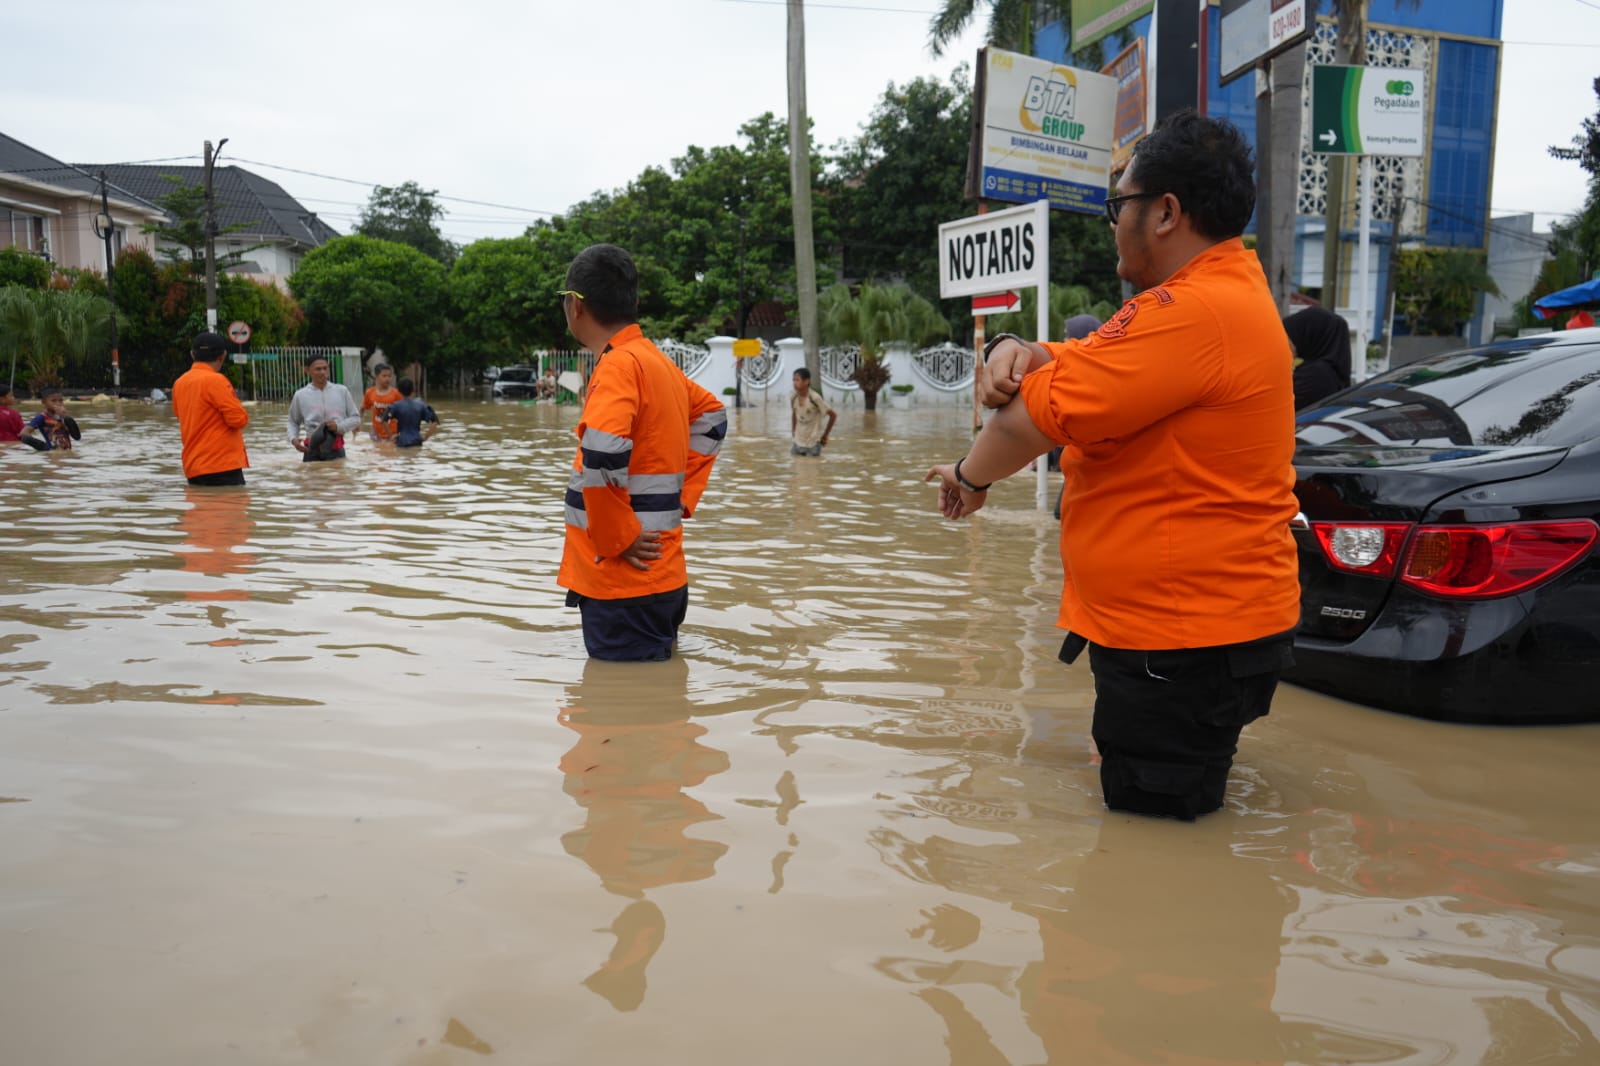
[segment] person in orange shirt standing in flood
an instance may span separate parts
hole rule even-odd
[[[229,350],[229,340],[214,332],[203,332],[194,339],[191,351],[191,368],[174,383],[172,398],[174,412],[179,421],[182,444],[181,458],[185,475],[190,485],[245,485],[244,470],[249,464],[242,433],[250,418],[235,394],[232,385],[221,370]]]
[[[1296,513],[1292,373],[1288,342],[1258,259],[1239,239],[1255,205],[1251,149],[1232,125],[1184,110],[1169,117],[1139,144],[1106,207],[1118,254],[1118,274],[1139,293],[1086,340],[1044,345],[999,337],[980,375],[984,404],[998,408],[962,460],[930,469],[927,479],[940,481],[939,509],[952,520],[981,509],[990,483],[1015,472],[1056,443],[1063,444],[1068,501],[1059,537],[1065,573],[1059,625],[1069,631],[1059,656],[1070,664],[1087,646],[1097,694],[1091,730],[1100,754],[1104,800],[1111,809],[1190,820],[1221,806],[1241,729],[1268,712],[1280,671],[1292,661],[1292,632],[1299,619],[1297,555],[1289,524]]]
[[[688,604],[688,579],[682,544],[684,519],[691,516],[707,484],[726,429],[726,414],[720,399],[690,380],[645,337],[637,324],[638,272],[626,250],[602,243],[585,248],[570,264],[560,296],[570,333],[598,356],[577,430],[579,446],[565,494],[566,537],[557,582],[568,590],[567,605],[580,608],[585,646],[591,658],[619,661],[669,660]]]
[[[404,396],[396,389],[394,370],[390,365],[380,363],[373,368],[374,385],[365,390],[361,413],[363,417],[370,415],[370,430],[373,441],[391,440],[397,431],[395,424],[388,421],[385,416],[389,406],[402,400]]]

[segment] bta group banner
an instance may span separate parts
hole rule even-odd
[[[1024,203],[1047,199],[1052,208],[1097,214],[1103,210],[1108,185],[1118,87],[1113,77],[997,49],[980,51],[981,91],[983,110],[978,194],[984,198]]]

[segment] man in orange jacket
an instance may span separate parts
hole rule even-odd
[[[1068,486],[1060,538],[1065,577],[1058,625],[1070,631],[1060,656],[1069,663],[1087,646],[1096,690],[1092,733],[1100,754],[1105,802],[1112,808],[1189,820],[1220,807],[1241,728],[1267,712],[1299,618],[1298,554],[1288,525],[1295,514],[1294,411],[1290,348],[1259,261],[1239,238],[1255,206],[1251,150],[1233,126],[1186,111],[1176,113],[1142,141],[1105,206],[1118,253],[1118,273],[1138,294],[1085,340],[1043,345],[998,337],[979,381],[985,404],[998,408],[961,462],[933,467],[927,479],[941,481],[940,510],[954,519],[982,508],[988,486],[1059,443]]]
[[[691,516],[707,484],[726,429],[726,413],[715,395],[691,381],[644,336],[637,324],[638,274],[630,255],[619,247],[601,244],[588,247],[570,264],[560,296],[569,329],[577,340],[600,357],[588,383],[584,408],[577,430],[579,446],[565,495],[566,539],[557,583],[568,590],[567,605],[580,608],[586,649],[592,658],[620,661],[656,661],[670,658],[688,603],[687,572],[682,546],[683,520]]]
[[[176,381],[173,390],[173,406],[180,425],[183,470],[190,485],[245,485],[243,470],[249,465],[242,431],[250,419],[221,368],[229,349],[229,341],[215,332],[203,332],[195,338],[191,351],[192,367]]]

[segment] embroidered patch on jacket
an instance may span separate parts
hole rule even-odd
[[[1111,318],[1095,332],[1100,336],[1110,339],[1119,338],[1125,336],[1127,326],[1137,314],[1139,305],[1136,301],[1130,300]]]
[[[1148,290],[1157,300],[1160,305],[1171,305],[1174,301],[1174,297],[1164,287],[1158,286]]]

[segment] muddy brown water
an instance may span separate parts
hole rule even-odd
[[[303,465],[282,440],[282,405],[255,407],[247,491],[184,487],[168,410],[76,405],[85,439],[72,457],[0,450],[0,941],[0,1064],[398,1063],[999,1064],[1600,1063],[1600,808],[1594,784],[1600,729],[1475,729],[1415,721],[1288,688],[1245,737],[1225,810],[1189,827],[1106,812],[1089,743],[1090,676],[1054,661],[1059,570],[1051,521],[1032,512],[1031,481],[1002,484],[989,510],[962,525],[943,522],[919,478],[930,459],[957,457],[968,435],[961,410],[846,411],[823,461],[790,459],[782,408],[741,410],[689,538],[693,599],[678,661],[654,666],[586,665],[576,621],[554,584],[574,409],[467,401],[437,404],[448,428],[416,456],[356,445],[345,464]]]

